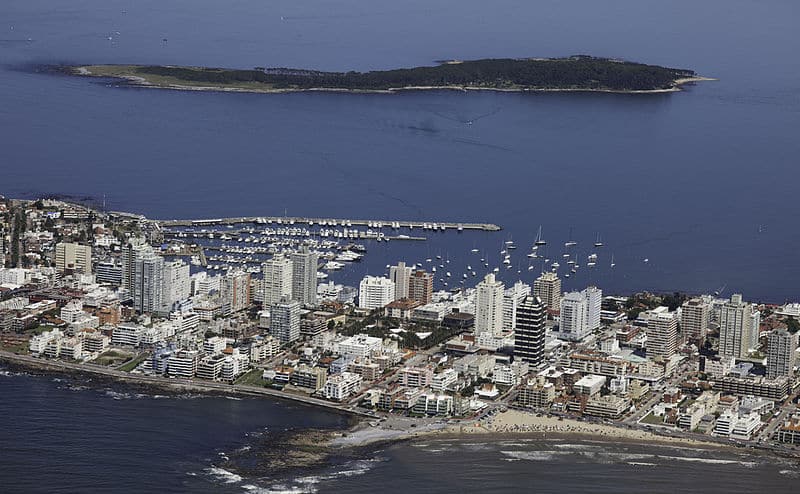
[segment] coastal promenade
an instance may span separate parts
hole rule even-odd
[[[167,378],[130,373],[114,369],[87,364],[48,360],[25,355],[20,355],[0,350],[0,362],[7,362],[28,368],[65,373],[84,373],[97,375],[132,384],[174,389],[185,392],[210,393],[270,397],[292,401],[312,406],[316,406],[339,412],[367,418],[376,418],[372,414],[346,406],[311,397],[299,395],[269,388],[221,383],[217,382]]]
[[[200,226],[204,227],[220,225],[231,225],[248,223],[265,224],[292,225],[298,224],[328,226],[334,227],[339,226],[343,227],[362,226],[373,228],[403,228],[427,230],[456,230],[500,231],[501,227],[495,224],[487,223],[452,222],[400,220],[336,219],[332,218],[275,216],[254,216],[250,217],[239,217],[204,219],[151,220],[162,227],[187,227]]]

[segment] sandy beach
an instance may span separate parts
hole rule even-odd
[[[388,442],[435,436],[450,437],[480,435],[500,439],[510,435],[530,434],[539,436],[558,435],[572,436],[581,435],[593,438],[618,441],[655,442],[694,447],[719,447],[727,445],[709,441],[703,441],[685,437],[672,437],[655,434],[651,432],[603,424],[584,422],[572,419],[543,416],[516,410],[508,410],[482,421],[465,421],[458,423],[429,422],[421,423],[415,419],[393,418],[386,422],[375,426],[363,422],[344,435],[331,441],[333,446],[342,447],[356,447],[383,442]],[[416,427],[411,428],[410,423],[417,423]]]

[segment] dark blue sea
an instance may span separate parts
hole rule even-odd
[[[269,435],[304,428],[339,429],[345,427],[345,418],[327,412],[265,400],[166,394],[65,377],[33,376],[0,368],[0,484],[4,493],[137,493],[141,492],[324,493],[489,492],[587,493],[794,492],[800,475],[800,466],[796,461],[738,450],[700,450],[688,448],[594,441],[576,438],[554,438],[506,437],[490,441],[481,438],[433,439],[368,449],[313,469],[276,473],[267,469],[251,475],[228,465],[229,459],[256,457],[270,446]]]
[[[552,259],[558,258],[566,239],[578,240],[577,259],[585,261],[599,233],[604,243],[596,267],[564,280],[566,288],[580,289],[594,282],[607,292],[626,293],[637,290],[743,293],[746,299],[778,302],[800,299],[796,186],[800,177],[800,64],[794,63],[800,43],[796,30],[800,7],[796,1],[585,0],[409,1],[117,0],[3,0],[0,7],[0,194],[17,197],[57,194],[105,199],[108,209],[136,211],[155,218],[285,214],[353,218],[486,221],[505,228],[497,234],[429,235],[429,242],[376,247],[363,265],[334,276],[334,280],[353,283],[366,273],[379,274],[394,261],[420,262],[437,254],[450,259],[454,278],[478,264],[468,251],[479,247],[493,268],[500,263],[500,244],[512,238],[520,248],[502,279],[531,281],[542,268],[524,256],[540,225]],[[232,67],[276,66],[340,70],[365,70],[433,64],[436,60],[589,54],[692,69],[718,81],[700,83],[681,93],[654,95],[415,92],[392,95],[358,94],[232,94],[120,88],[110,82],[31,73],[36,64],[69,63],[175,64]]]

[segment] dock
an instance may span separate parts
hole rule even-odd
[[[493,232],[500,231],[501,227],[495,224],[441,221],[385,220],[345,219],[283,216],[279,217],[258,216],[242,217],[184,220],[179,219],[169,220],[152,220],[162,227],[210,227],[252,223],[260,225],[268,224],[279,225],[300,225],[330,227],[348,227],[359,226],[371,228],[389,228],[398,229],[402,228],[441,231],[449,230],[464,231],[468,230]]]

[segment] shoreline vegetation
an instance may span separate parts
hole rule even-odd
[[[263,93],[279,93],[309,91],[392,94],[396,92],[438,90],[519,92],[597,92],[639,94],[666,93],[680,91],[683,85],[712,79],[698,76],[693,70],[670,68],[624,61],[584,56],[575,56],[567,58],[547,59],[536,58],[522,59],[487,59],[468,61],[448,61],[435,66],[364,72],[328,72],[300,69],[258,67],[248,70],[202,67],[127,65],[75,65],[54,67],[56,71],[76,76],[119,79],[125,81],[127,86],[192,91],[209,91]]]

